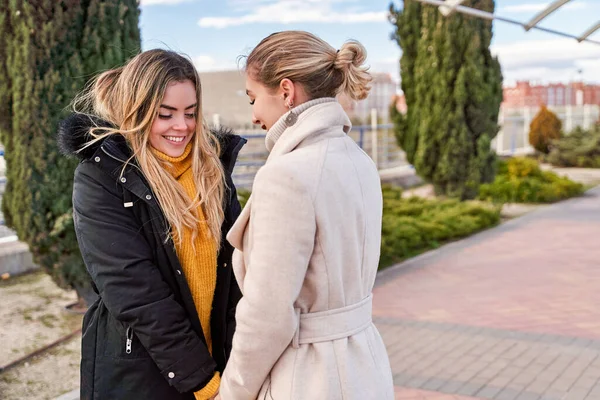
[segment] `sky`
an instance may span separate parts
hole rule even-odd
[[[395,80],[399,80],[399,61],[402,51],[391,37],[393,27],[387,18],[390,0],[141,0],[141,17],[140,22],[143,50],[160,47],[182,52],[191,57],[200,72],[243,68],[239,57],[246,55],[265,37],[274,32],[285,30],[304,30],[312,32],[338,49],[348,39],[358,40],[367,48],[367,62],[373,72],[389,72]],[[511,86],[518,80],[529,80],[538,83],[585,81],[591,83],[600,83],[600,45],[584,42],[534,30],[526,32],[522,27],[495,20],[492,53],[499,57],[503,70],[505,86]],[[568,4],[545,19],[540,26],[576,35],[580,35],[600,19],[600,0],[572,0]],[[541,0],[496,0],[496,15],[526,22],[551,2]],[[600,42],[600,29],[589,38]],[[403,1],[393,0],[393,4],[399,8]]]

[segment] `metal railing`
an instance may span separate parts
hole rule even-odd
[[[393,131],[393,124],[382,124],[376,126],[374,138],[372,127],[367,125],[353,127],[349,135],[376,163],[379,169],[384,169],[396,167],[408,164],[406,160],[404,152],[397,146],[395,137]],[[265,138],[266,134],[262,131],[252,130],[236,130],[236,133],[249,140],[240,153],[234,170],[233,179],[237,188],[250,189],[253,181],[258,169],[263,166],[268,156],[268,153],[265,146]]]

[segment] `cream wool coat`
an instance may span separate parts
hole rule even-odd
[[[298,115],[297,121],[288,128],[285,122],[287,113],[268,132],[266,141],[270,154],[266,163],[256,176],[251,197],[227,238],[236,249],[233,258],[234,271],[243,295],[237,307],[237,326],[230,358],[222,378],[220,392],[223,400],[241,400],[268,399],[281,400],[394,399],[392,375],[384,343],[372,322],[370,296],[375,280],[380,252],[382,207],[382,197],[379,175],[372,161],[347,134],[351,127],[348,117],[334,98],[323,98],[304,103],[291,111]],[[331,315],[341,308],[347,311],[344,315]]]

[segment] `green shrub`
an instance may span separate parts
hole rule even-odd
[[[579,127],[574,130],[568,135],[560,139],[553,142],[553,147],[547,159],[553,165],[563,167],[600,168],[600,125],[597,124],[589,130],[585,130]]]
[[[237,196],[242,208],[245,206],[250,196],[251,192],[245,189],[242,189],[238,188],[237,191]]]
[[[385,185],[383,189],[383,213],[381,254],[379,268],[383,268],[430,249],[438,247],[445,242],[458,239],[495,225],[500,221],[500,208],[491,204],[474,201],[462,202],[455,200],[424,199],[416,197],[408,198],[402,198],[402,189]],[[251,193],[241,188],[238,192],[238,197],[243,207]]]
[[[489,204],[478,202],[461,202],[457,200],[424,199],[416,197],[408,198],[402,198],[402,190],[387,186],[383,190],[384,204],[383,208],[382,241],[380,268],[384,268],[392,264],[430,249],[438,247],[443,243],[464,237],[497,224],[500,219],[500,209]]]
[[[513,158],[506,162],[506,170],[504,174],[512,178],[542,178],[543,174],[541,170],[537,161],[529,158],[517,157],[518,158]]]
[[[549,171],[542,171],[535,160],[526,158],[513,158],[506,162],[500,162],[496,179],[493,183],[480,185],[480,199],[504,203],[508,202],[527,203],[549,203],[580,195],[584,189],[583,185]]]

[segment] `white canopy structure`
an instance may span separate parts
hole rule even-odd
[[[495,14],[462,5],[465,0],[415,0],[423,3],[438,6],[440,11],[445,17],[457,12],[480,18],[491,20],[497,20],[522,26],[527,31],[534,29],[574,39],[580,42],[584,41],[600,45],[600,41],[590,39],[591,35],[600,29],[600,20],[593,25],[579,36],[573,35],[568,33],[542,27],[538,24],[552,13],[558,10],[572,0],[555,0],[544,9],[527,22],[523,22],[499,16]]]

